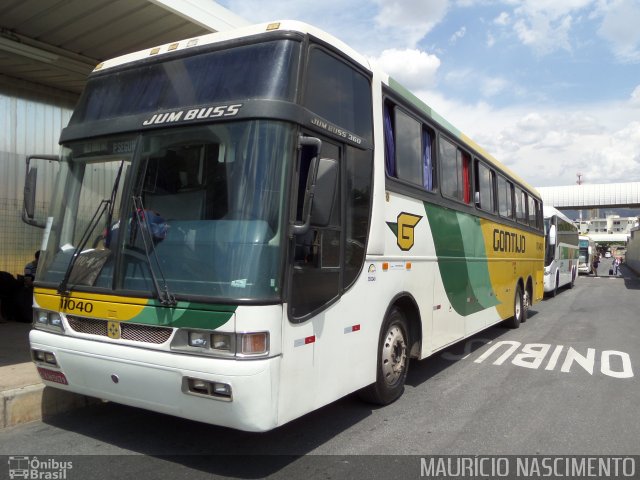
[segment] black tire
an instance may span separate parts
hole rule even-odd
[[[505,324],[508,328],[512,328],[514,329],[519,328],[520,324],[526,321],[527,313],[527,308],[525,308],[523,295],[521,287],[518,285],[516,288],[514,299],[514,313],[513,317],[507,320]]]
[[[381,405],[386,405],[392,403],[402,395],[408,371],[410,342],[409,343],[407,319],[399,308],[393,307],[384,321],[381,329],[377,354],[377,377],[376,382],[362,389],[359,393],[360,398],[368,402]]]

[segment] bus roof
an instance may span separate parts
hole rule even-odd
[[[286,20],[273,22],[257,24],[220,32],[216,32],[196,37],[186,39],[123,55],[103,62],[97,65],[92,72],[100,72],[115,67],[144,60],[153,57],[160,57],[167,54],[185,50],[190,48],[216,44],[236,39],[272,32],[294,31],[303,34],[309,34],[334,46],[354,61],[368,70],[372,70],[368,59],[340,40],[318,28],[300,21]]]

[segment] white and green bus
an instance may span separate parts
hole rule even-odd
[[[544,248],[542,202],[537,192],[359,54],[329,35],[306,24],[285,21],[193,38],[128,55],[97,65],[61,137],[60,175],[48,215],[40,220],[32,205],[35,174],[27,187],[26,220],[46,225],[34,296],[34,327],[30,335],[33,358],[46,385],[137,407],[247,431],[267,431],[357,390],[368,400],[387,405],[402,394],[410,358],[418,360],[502,321],[515,328],[527,318],[528,307],[542,298]]]
[[[579,251],[578,272],[585,274],[593,274],[593,264],[595,249],[595,243],[589,236],[585,235],[579,235]]]
[[[579,236],[577,226],[565,215],[554,207],[545,205],[543,210],[544,216],[545,236],[544,292],[555,298],[559,288],[565,286],[572,288],[578,275],[579,255]]]

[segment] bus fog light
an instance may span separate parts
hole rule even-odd
[[[49,352],[45,352],[44,357],[44,361],[49,364],[58,366],[57,365],[57,363],[56,358],[54,354]]]
[[[218,350],[231,351],[231,336],[228,334],[218,333],[212,334],[212,348]]]
[[[45,352],[38,350],[32,350],[32,353],[34,360],[42,362],[45,362]]]
[[[244,355],[258,355],[267,353],[268,349],[268,332],[262,332],[258,333],[253,333],[241,334],[241,349],[240,353]]]
[[[213,385],[213,393],[216,395],[224,396],[229,397],[231,396],[231,386],[227,384],[220,383],[214,382]]]
[[[195,379],[189,379],[188,384],[189,382],[189,391],[196,393],[205,394],[209,394],[209,387],[208,389],[209,382],[203,380]]]
[[[182,391],[185,393],[192,394],[199,396],[206,396],[215,399],[229,402],[232,401],[232,389],[230,385],[223,383],[186,377],[183,377]]]
[[[198,332],[189,332],[189,345],[193,347],[207,348],[209,344],[208,338],[210,336],[206,333]]]

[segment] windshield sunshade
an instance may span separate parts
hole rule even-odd
[[[299,43],[291,40],[280,40],[260,44],[250,45],[155,63],[130,69],[101,74],[90,78],[71,119],[69,125],[131,115],[150,113],[174,108],[224,102],[236,99],[252,99],[256,98],[293,101],[295,94],[295,73],[297,69]]]

